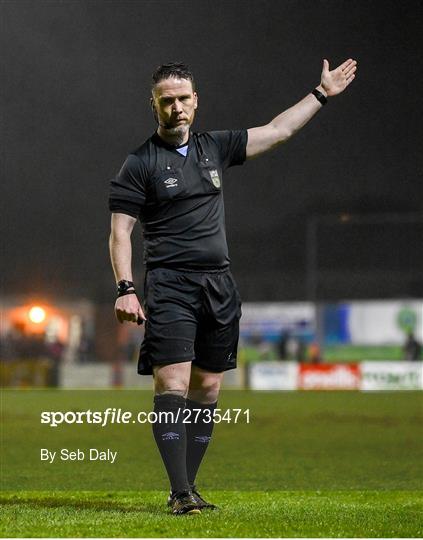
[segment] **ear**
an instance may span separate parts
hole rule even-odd
[[[154,100],[152,96],[150,99],[150,105],[153,111],[155,111],[155,109]]]
[[[196,110],[198,107],[198,96],[196,92],[193,93],[194,99],[194,109]]]

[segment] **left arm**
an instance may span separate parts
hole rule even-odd
[[[300,129],[321,109],[322,105],[311,92],[298,103],[283,112],[276,117],[269,123],[263,126],[248,129],[248,141],[246,151],[247,159],[250,159],[270,150],[279,144],[285,142]],[[332,71],[329,70],[329,64],[327,60],[323,60],[323,67],[321,77],[321,82],[317,89],[326,97],[334,96],[344,91],[347,86],[353,81],[357,67],[357,61],[349,59]]]

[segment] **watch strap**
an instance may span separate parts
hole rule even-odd
[[[132,294],[136,294],[136,293],[135,289],[131,289],[133,290],[128,290],[120,292],[119,291],[117,297],[120,298],[120,297]]]
[[[131,281],[123,279],[124,280],[120,280],[117,284],[117,291],[118,293],[128,290],[126,289],[134,288],[134,283]]]
[[[321,92],[316,88],[311,92],[322,105],[325,105],[327,102],[327,97]]]

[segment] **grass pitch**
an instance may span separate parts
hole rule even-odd
[[[2,521],[2,534],[13,537],[249,537],[420,537],[423,533],[422,518],[422,498],[415,493],[405,492],[346,491],[342,492],[271,492],[255,491],[241,492],[216,491],[207,493],[221,508],[217,511],[203,511],[202,515],[184,516],[173,516],[166,513],[163,493],[153,492],[53,492],[25,493],[3,496],[4,514]]]
[[[122,407],[128,410],[151,410],[151,393],[142,391],[3,391],[2,508],[1,535],[11,537],[379,537],[421,537],[423,533],[422,463],[423,459],[422,394],[417,392],[376,393],[340,392],[270,393],[226,391],[218,404],[223,408],[250,408],[250,423],[216,425],[214,436],[198,479],[201,492],[221,509],[216,512],[207,511],[198,516],[170,516],[166,507],[167,480],[151,435],[151,426],[63,426],[56,428],[39,425],[40,410],[103,410],[108,407]],[[120,452],[116,463],[40,463],[39,447],[70,448],[110,447]]]

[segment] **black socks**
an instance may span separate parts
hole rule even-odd
[[[216,407],[217,403],[209,404],[203,404],[187,399],[185,407],[192,411],[190,418],[191,422],[186,424],[186,442],[187,446],[186,455],[186,465],[188,481],[191,487],[194,485],[196,475],[207,448],[210,441],[214,425],[213,414]],[[200,413],[194,409],[201,409]],[[194,424],[194,422],[197,416],[197,420]],[[210,423],[206,421],[210,419]],[[188,419],[188,412],[186,416]]]
[[[185,398],[175,394],[163,394],[154,396],[154,410],[160,419],[152,425],[153,433],[163,461],[167,471],[171,485],[172,491],[176,492],[187,491],[190,489],[187,476],[186,461],[187,451],[186,426],[183,422],[184,418],[183,410],[185,407]],[[165,415],[166,411],[173,414]]]
[[[196,475],[209,443],[214,426],[213,415],[217,403],[209,404],[203,404],[187,399],[175,394],[163,394],[154,396],[154,409],[160,420],[152,425],[154,436],[170,480],[172,492],[180,492],[190,490],[194,484]],[[192,411],[190,416],[183,410],[186,408]],[[198,409],[202,410],[198,414]],[[166,412],[171,413],[166,416]],[[184,418],[187,423],[183,423]]]

